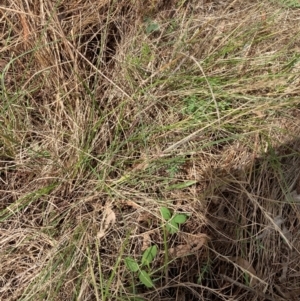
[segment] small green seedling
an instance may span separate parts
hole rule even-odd
[[[153,245],[146,249],[143,253],[141,263],[142,264],[138,264],[134,258],[128,257],[125,258],[125,264],[127,268],[129,271],[134,273],[138,272],[138,276],[140,281],[148,288],[152,288],[154,285],[150,275],[145,269],[142,268],[147,267],[149,271],[150,269],[150,265],[156,256],[158,250],[156,245]]]
[[[145,21],[146,21],[146,33],[149,34],[153,32],[155,32],[159,31],[160,27],[160,25],[155,21],[147,18]]]
[[[174,234],[178,232],[180,224],[181,224],[185,223],[188,217],[186,214],[180,213],[173,214],[173,217],[169,209],[165,207],[161,207],[160,210],[161,214],[163,218],[166,222],[166,227],[167,231],[171,234]]]

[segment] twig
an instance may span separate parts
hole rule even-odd
[[[256,290],[237,281],[223,274],[220,274],[221,277],[225,280],[239,287],[256,294],[261,297],[267,300],[274,301],[278,301],[282,299],[280,298],[278,297],[280,296],[276,296],[276,299],[271,296],[260,291],[259,290],[259,289]]]

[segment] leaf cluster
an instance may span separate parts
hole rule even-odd
[[[150,265],[152,261],[153,261],[157,254],[158,250],[156,245],[153,245],[146,249],[143,253],[140,266],[136,260],[130,257],[126,257],[125,260],[125,264],[128,270],[132,272],[138,272],[138,276],[140,281],[148,288],[152,288],[154,285],[150,275],[145,269],[143,269],[146,265],[150,271]]]
[[[165,207],[161,207],[160,210],[161,214],[163,218],[166,222],[166,227],[167,231],[171,234],[174,234],[178,232],[180,224],[181,224],[185,223],[187,219],[187,215],[182,213],[177,213],[172,215],[169,209]]]

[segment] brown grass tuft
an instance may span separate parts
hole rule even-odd
[[[187,300],[298,300],[300,271],[299,260],[299,163],[299,74],[297,9],[289,2],[283,7],[283,1],[234,1],[228,2],[202,1],[73,1],[16,1],[3,1],[0,7],[0,192],[0,300],[9,300]],[[157,246],[158,252],[149,268],[140,266],[150,274],[155,286],[148,289],[138,278],[138,272],[130,272],[123,261],[129,257],[141,263],[143,252],[153,245]],[[189,216],[178,232],[171,235],[165,232],[166,222],[159,211],[165,206],[172,212]]]

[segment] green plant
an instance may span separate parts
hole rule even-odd
[[[165,224],[166,229],[170,234],[174,234],[178,232],[180,224],[181,224],[185,223],[188,217],[186,214],[181,213],[177,213],[172,215],[169,209],[165,207],[161,207],[160,210],[161,214],[163,218],[166,222],[166,226]]]
[[[203,265],[201,268],[200,273],[198,276],[197,283],[200,284],[201,284],[203,280],[204,280],[206,276],[207,277],[210,272],[211,266],[211,260],[207,259],[209,260],[204,264]]]
[[[274,1],[282,5],[283,7],[288,8],[299,8],[300,6],[300,5],[299,1],[295,0],[276,0],[278,1]]]
[[[160,25],[155,21],[148,18],[145,20],[146,24],[146,33],[149,34],[154,32],[159,31],[160,27]]]
[[[151,272],[150,274],[151,269],[150,265],[153,261],[157,254],[158,250],[156,245],[152,245],[143,252],[141,262],[137,262],[134,258],[130,257],[126,257],[124,260],[127,268],[130,272],[134,273],[138,273],[138,277],[141,283],[145,285],[148,288],[153,288],[154,284],[151,277]],[[167,248],[166,241],[166,231],[171,234],[177,233],[179,229],[180,224],[182,224],[187,220],[188,216],[182,213],[177,213],[172,215],[170,210],[165,207],[161,207],[160,211],[163,218],[166,222],[166,224],[163,228],[164,230],[164,234],[165,248]],[[166,261],[165,266],[167,266],[168,261]]]
[[[174,178],[176,174],[180,171],[181,166],[186,162],[186,159],[181,157],[174,157],[176,158],[171,158],[173,159],[168,161],[166,171],[167,172],[169,177]]]
[[[191,95],[193,96],[186,97],[184,100],[185,107],[184,105],[183,113],[187,115],[192,117],[197,120],[205,120],[209,117],[208,116],[216,112],[216,108],[214,103],[211,101],[207,99],[202,99],[195,95]],[[229,110],[231,106],[230,102],[225,100],[220,100],[222,101],[218,101],[218,108],[220,112],[223,112]]]
[[[139,279],[146,287],[151,288],[154,286],[153,282],[149,273],[150,269],[150,265],[156,256],[158,250],[156,245],[153,245],[148,248],[144,251],[142,257],[140,265],[136,260],[131,257],[126,257],[125,260],[125,264],[127,268],[130,272],[137,273],[138,273],[138,277]],[[149,271],[147,271],[143,268],[147,267]]]

